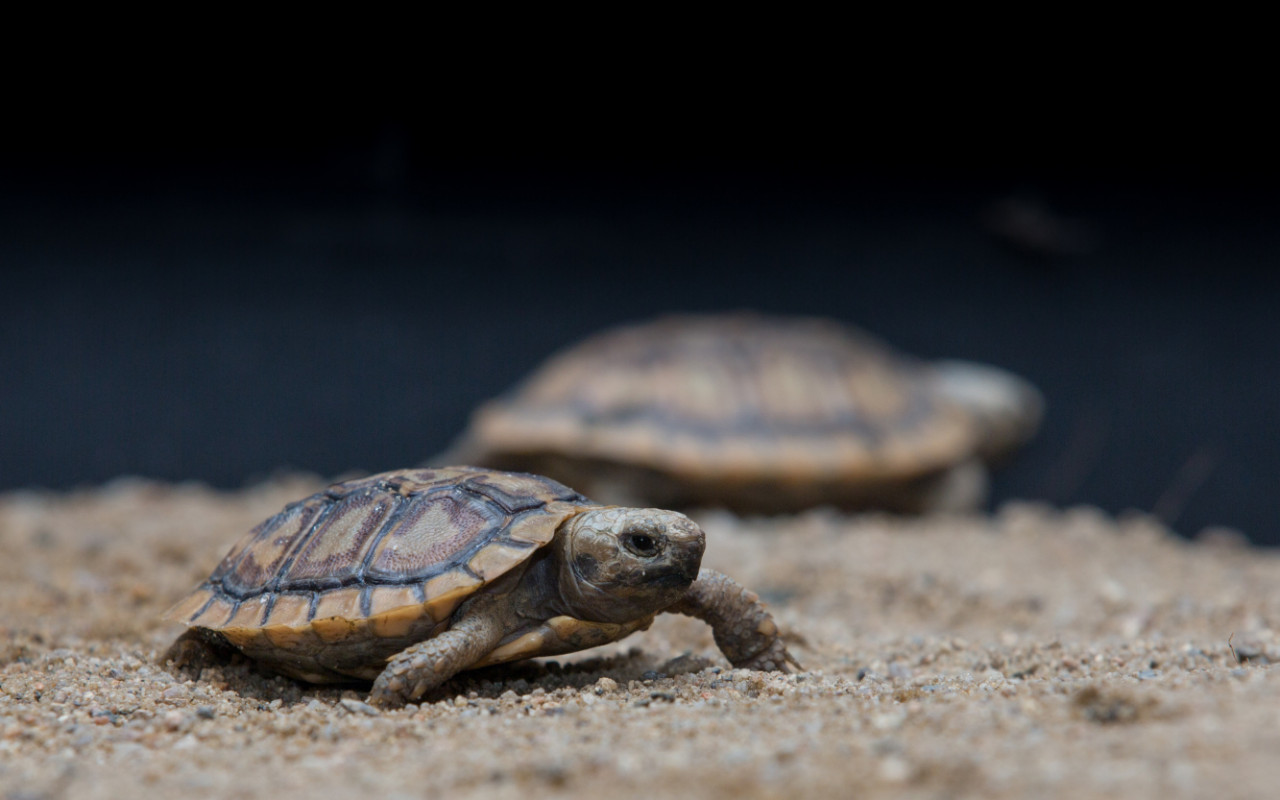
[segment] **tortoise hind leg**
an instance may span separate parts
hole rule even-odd
[[[374,682],[369,699],[373,705],[388,708],[399,707],[435,688],[459,672],[475,664],[496,647],[507,630],[508,614],[501,611],[493,597],[481,597],[460,608],[453,626],[442,634],[411,646],[389,659],[386,667]]]
[[[756,595],[721,573],[704,568],[683,598],[665,611],[701,618],[711,626],[717,646],[735,667],[772,671],[789,672],[788,665],[801,668],[782,642],[776,624]]]
[[[190,628],[178,637],[160,658],[161,663],[171,662],[176,669],[198,676],[205,667],[220,666],[229,663],[238,652],[225,638],[216,632],[195,628]]]

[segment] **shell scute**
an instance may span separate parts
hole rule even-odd
[[[170,609],[168,613],[175,620],[186,622],[194,619],[209,607],[214,598],[213,592],[206,588],[202,587],[186,597]]]
[[[310,593],[283,593],[275,596],[269,613],[263,624],[265,626],[303,626],[310,620],[310,611],[314,595]]]
[[[397,525],[383,535],[371,554],[365,576],[375,581],[397,581],[446,568],[490,539],[506,519],[506,515],[499,509],[475,499],[456,488],[417,498],[400,517]]]
[[[332,511],[299,548],[297,555],[282,573],[279,586],[291,588],[310,586],[317,589],[341,587],[357,579],[366,554],[386,520],[396,508],[398,502],[393,498],[363,492],[350,495],[335,502]]]
[[[509,568],[510,564],[524,560],[532,548],[526,545],[492,543],[477,552],[467,563],[467,570],[485,580],[489,580],[502,574]]]
[[[427,581],[424,588],[427,598],[425,609],[435,621],[441,621],[449,617],[461,602],[484,583],[481,579],[467,571],[456,570],[438,576]]]
[[[363,586],[351,586],[319,593],[316,602],[310,612],[314,620],[336,617],[351,619],[357,618],[361,616]]]
[[[236,606],[234,602],[223,596],[211,593],[212,597],[195,615],[188,619],[173,616],[175,611],[184,604],[181,603],[166,614],[167,618],[185,622],[192,626],[214,629],[219,629],[225,626]]]
[[[248,628],[260,626],[268,615],[270,607],[271,596],[264,594],[241,602],[237,607],[225,624],[229,627],[236,628]]]
[[[591,505],[590,501],[575,491],[554,480],[539,475],[498,472],[483,472],[465,481],[462,486],[487,498],[511,514],[536,508],[555,501],[585,505]]]

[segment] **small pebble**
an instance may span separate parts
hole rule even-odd
[[[879,772],[881,779],[888,783],[898,784],[906,782],[911,776],[911,769],[909,763],[904,759],[898,756],[888,756],[881,761]]]
[[[178,731],[183,727],[187,720],[186,715],[182,711],[174,709],[166,712],[162,718],[162,722],[165,729],[169,731]]]
[[[338,702],[342,707],[352,714],[360,714],[368,716],[378,716],[382,713],[377,708],[362,701],[349,698],[343,698]],[[463,703],[465,706],[465,699],[459,698]]]

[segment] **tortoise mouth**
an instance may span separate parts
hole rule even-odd
[[[656,589],[688,589],[699,573],[702,554],[702,548],[697,548],[695,552],[688,549],[680,550],[674,549],[663,562],[620,574],[613,584],[617,586],[633,588],[652,587]]]
[[[696,566],[691,572],[687,570],[683,570],[678,573],[673,572],[650,580],[648,584],[656,588],[667,589],[677,589],[682,592],[688,589],[696,578],[698,570]]]

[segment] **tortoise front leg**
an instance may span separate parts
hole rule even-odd
[[[789,672],[788,665],[802,668],[788,652],[780,637],[778,629],[771,616],[755,594],[721,573],[704,568],[683,598],[665,611],[683,614],[701,619],[711,626],[716,644],[734,666],[759,670]]]
[[[387,666],[375,681],[370,694],[370,703],[385,708],[394,708],[416,699],[481,659],[495,648],[505,633],[508,614],[503,614],[487,596],[468,603],[458,611],[456,620],[451,628],[438,636],[411,646],[390,659]]]

